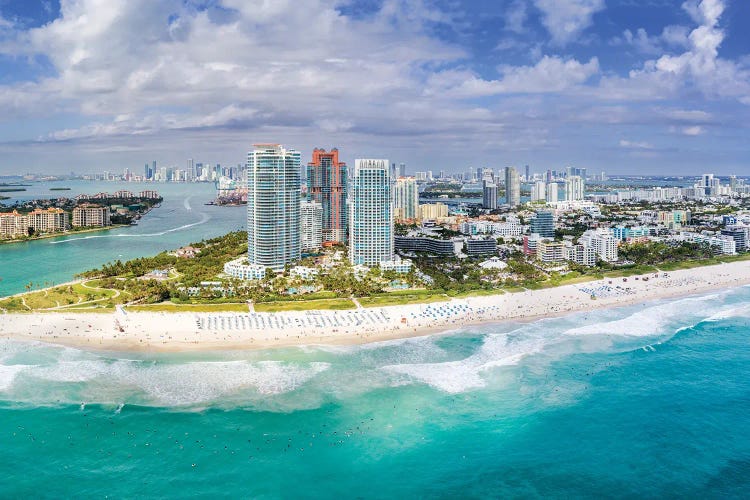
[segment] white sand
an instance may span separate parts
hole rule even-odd
[[[119,312],[106,314],[84,313],[0,314],[0,338],[35,340],[93,349],[116,350],[158,350],[165,351],[264,348],[278,346],[313,344],[351,344],[417,336],[471,324],[509,320],[526,320],[606,307],[620,306],[750,284],[750,260],[671,272],[626,278],[615,278],[547,289],[453,300],[446,302],[360,309],[345,311],[314,311],[271,313],[177,313]],[[592,289],[599,296],[595,301],[591,297]]]

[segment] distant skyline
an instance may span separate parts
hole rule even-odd
[[[743,0],[321,0],[162,0],[0,1],[0,175],[135,170],[150,162],[185,168],[187,159],[231,165],[243,162],[253,143],[274,142],[299,150],[309,162],[314,147],[339,147],[343,161],[353,165],[355,158],[383,157],[406,163],[409,174],[417,170],[461,172],[480,167],[531,166],[532,172],[575,166],[612,175],[698,175],[705,172],[742,175],[750,171],[750,2]]]

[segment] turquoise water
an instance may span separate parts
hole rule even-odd
[[[18,341],[0,340],[0,478],[0,496],[156,497],[175,496],[288,497],[566,497],[736,497],[750,497],[750,287],[706,295],[520,324],[490,325],[421,338],[350,347],[311,347],[253,352],[155,355],[92,352]]]
[[[25,192],[8,194],[19,198],[4,201],[7,205],[18,200],[57,197],[72,197],[80,193],[93,194],[103,191],[112,193],[123,188],[136,192],[145,189],[155,189],[165,199],[160,207],[152,210],[135,226],[98,233],[81,234],[14,244],[0,245],[0,297],[25,291],[26,283],[34,283],[34,288],[72,280],[76,274],[117,259],[125,260],[150,255],[207,238],[219,236],[244,227],[246,216],[244,207],[228,207],[206,206],[205,203],[213,199],[216,193],[212,184],[139,184],[112,182],[69,181],[50,183],[32,183]],[[71,191],[48,191],[53,186],[71,187]]]

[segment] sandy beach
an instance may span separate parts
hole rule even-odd
[[[264,313],[159,313],[117,311],[109,314],[82,313],[0,314],[0,338],[42,341],[98,350],[180,351],[189,350],[251,349],[312,344],[356,344],[424,335],[474,324],[505,321],[527,321],[581,311],[629,305],[750,284],[750,260],[711,266],[624,278],[613,278],[546,289],[452,300],[438,303],[369,308],[341,311],[315,311]]]

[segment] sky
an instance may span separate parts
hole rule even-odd
[[[383,158],[406,163],[408,172],[423,170],[461,172],[480,167],[530,166],[533,172],[576,166],[599,172],[640,175],[750,174],[750,2],[745,0],[0,0],[0,176],[32,172],[54,173],[141,170],[146,162],[183,167],[189,158],[208,163],[238,164],[254,143],[275,142],[301,151],[305,161],[314,147],[338,147],[344,159]]]

